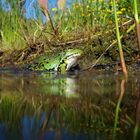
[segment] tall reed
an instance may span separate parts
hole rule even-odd
[[[125,63],[125,59],[124,58],[122,46],[121,42],[121,38],[119,30],[118,20],[117,13],[116,2],[117,1],[113,0],[114,13],[115,21],[116,28],[116,32],[118,43],[119,50],[120,58],[121,63],[123,72],[125,76],[126,78],[127,76],[127,71]]]
[[[138,15],[137,1],[138,0],[133,0],[133,5],[134,9],[133,7],[134,11],[134,14],[136,27],[137,36],[138,42],[138,48],[140,52],[140,25]]]

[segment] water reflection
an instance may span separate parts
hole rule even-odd
[[[71,76],[67,77],[66,75],[57,75],[54,73],[39,73],[41,74],[35,73],[30,74],[24,73],[18,73],[20,74],[14,73],[0,73],[0,92],[2,93],[6,92],[15,93],[34,94],[40,94],[53,95],[57,95],[69,97],[78,97],[77,91],[76,78],[75,76],[69,77]]]
[[[139,119],[140,121],[139,108],[140,80],[139,78],[140,72],[134,72],[130,74],[127,83],[121,74],[117,75],[111,72],[105,71],[80,72],[75,74],[61,75],[57,75],[54,73],[42,73],[10,71],[10,72],[0,72],[0,139],[8,140],[13,137],[16,139],[29,139],[42,140],[55,139],[68,140],[73,139],[78,140],[89,140],[112,139],[113,131],[115,134],[115,138],[120,140],[127,139],[139,139]]]
[[[98,136],[96,136],[96,134],[87,135],[79,132],[78,134],[76,133],[71,133],[69,132],[65,129],[58,126],[59,127],[55,129],[55,130],[50,127],[52,126],[48,126],[48,127],[45,131],[41,131],[40,133],[40,128],[42,124],[40,123],[43,123],[42,118],[41,119],[37,121],[34,115],[32,118],[30,118],[26,116],[23,117],[22,125],[23,129],[22,130],[23,140],[32,140],[30,139],[39,140],[57,140],[55,139],[60,140],[84,140],[93,139],[93,140],[98,138],[99,139],[103,138],[103,136],[102,135]],[[43,113],[41,117],[44,117],[44,115]]]

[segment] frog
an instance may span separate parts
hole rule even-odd
[[[71,68],[76,66],[77,64],[78,66],[78,61],[81,57],[83,55],[83,51],[80,49],[69,49],[67,50],[62,52],[55,55],[55,57],[49,57],[47,56],[49,55],[45,54],[35,59],[32,63],[28,65],[28,69],[30,70],[37,71],[49,71],[64,72],[62,73],[69,71],[70,71]]]

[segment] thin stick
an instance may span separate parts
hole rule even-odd
[[[109,46],[110,47],[107,47],[105,51],[104,51],[96,61],[94,64],[83,70],[92,70],[100,60],[105,53],[115,44],[117,43],[117,40],[113,41]],[[132,30],[134,29],[135,25],[134,23],[129,29],[127,29],[126,33],[128,33]],[[123,35],[121,35],[120,38],[121,40],[123,37]]]
[[[116,41],[112,41],[114,42],[108,47],[106,49],[100,56],[92,66],[87,69],[92,70],[93,68],[94,67],[95,67],[98,62],[99,62],[102,57],[113,45],[117,43],[117,40],[114,40]]]

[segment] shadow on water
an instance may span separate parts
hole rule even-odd
[[[0,140],[32,140],[54,140],[58,139],[65,140],[110,140],[115,139],[119,140],[130,139],[136,140],[140,138],[140,131],[139,127],[140,121],[140,100],[139,96],[140,92],[140,71],[134,72],[130,74],[127,83],[121,74],[114,74],[113,72],[107,71],[96,70],[88,72],[81,72],[73,74],[63,75],[58,75],[55,73],[46,73],[24,72],[12,70],[13,71],[5,70],[0,72]]]

